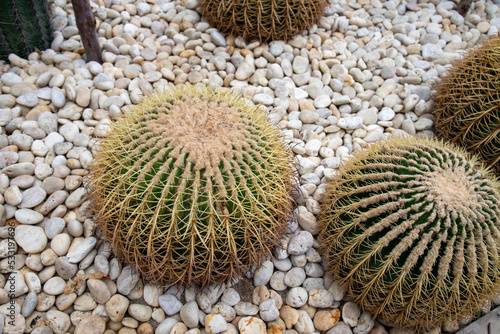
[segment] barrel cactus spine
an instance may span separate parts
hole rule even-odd
[[[49,47],[52,40],[52,29],[50,21],[49,8],[46,0],[6,0],[5,7],[0,10],[0,59],[7,60],[10,53],[13,53],[21,57],[26,57],[37,48],[43,50]]]
[[[321,250],[329,269],[363,310],[368,311],[391,325],[420,329],[460,323],[463,319],[470,319],[500,292],[500,197],[498,180],[474,158],[455,146],[434,140],[410,138],[393,138],[373,145],[357,153],[342,167],[338,177],[329,182],[327,194],[322,203],[322,214],[319,220],[322,230],[320,234]]]
[[[275,40],[287,40],[309,28],[319,19],[328,3],[326,0],[280,0],[276,1],[260,0],[251,0],[243,2],[234,0],[202,0],[203,14],[211,25],[218,29],[221,33],[234,35],[235,37],[240,36],[245,40],[250,41],[255,39],[261,42],[269,42]]]
[[[471,49],[460,59],[455,62],[448,73],[436,87],[437,91],[435,95],[436,108],[433,112],[436,117],[435,122],[436,135],[440,138],[456,143],[472,153],[477,154],[500,176],[500,36],[492,35],[477,46]]]
[[[134,265],[150,280],[161,284],[204,285],[229,281],[260,262],[276,244],[293,212],[294,207],[291,192],[296,186],[292,155],[281,140],[278,130],[272,126],[261,109],[231,92],[212,91],[205,87],[180,86],[164,92],[157,92],[126,112],[124,116],[113,124],[109,136],[99,142],[94,163],[90,166],[89,185],[90,194],[96,213],[96,224],[111,243],[118,257]]]

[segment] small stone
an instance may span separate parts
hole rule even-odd
[[[16,100],[17,103],[27,107],[33,107],[37,105],[39,101],[38,102],[38,97],[33,93],[27,93],[29,94],[24,94],[18,97]]]
[[[267,322],[276,320],[279,316],[279,311],[274,300],[273,299],[269,299],[259,304],[259,308],[260,312],[259,313],[261,319]]]
[[[240,332],[240,334],[267,334],[265,322],[260,319],[255,317],[244,317],[239,320],[238,324],[238,328]]]
[[[180,322],[177,322],[171,330],[170,334],[185,334],[188,330],[187,326],[184,324]],[[151,334],[152,334],[154,329],[153,329],[151,325]],[[138,329],[138,334],[142,334],[139,331]],[[143,324],[148,324],[149,326],[149,323],[145,323]],[[139,328],[140,330],[140,327]]]
[[[42,228],[38,226],[22,225],[18,225],[15,230],[15,240],[19,246],[23,248],[27,253],[37,253],[42,252],[47,244],[47,238]]]
[[[314,106],[319,109],[329,107],[331,103],[331,98],[327,95],[321,95],[314,99]]]
[[[52,240],[50,246],[53,251],[59,256],[64,256],[67,252],[70,246],[71,240],[70,236],[66,233],[62,233],[55,236]]]
[[[90,311],[94,309],[97,305],[96,301],[92,298],[91,294],[87,292],[85,292],[75,300],[74,305],[73,305],[76,311]]]
[[[280,316],[283,320],[285,323],[287,329],[291,329],[297,322],[299,317],[298,311],[295,309],[287,305],[286,305],[281,308],[280,312]]]
[[[42,140],[35,140],[31,146],[31,150],[34,155],[37,156],[44,157],[47,153],[49,150]]]
[[[13,152],[7,151],[5,152],[0,152],[0,168],[4,168],[11,165],[15,164],[18,160],[19,159],[19,155],[17,152]]]
[[[158,307],[159,305],[160,288],[156,285],[149,283],[147,283],[144,287],[144,299],[148,305],[155,307]],[[94,265],[97,266],[98,259],[104,263],[104,261],[107,267],[107,273],[109,273],[109,265],[107,260],[104,256],[98,255],[97,254]]]
[[[257,104],[272,105],[274,101],[273,97],[267,94],[263,93],[260,93],[255,95],[254,96],[252,100],[252,101]]]
[[[199,319],[198,314],[199,310],[198,305],[195,301],[191,301],[182,306],[182,307],[180,311],[180,316],[182,320],[186,325],[189,328],[194,328],[198,326]]]
[[[314,331],[314,325],[312,320],[308,313],[304,310],[300,310],[298,312],[299,314],[299,318],[296,324],[295,323],[295,328],[299,334],[313,333]]]
[[[341,321],[339,321],[335,326],[328,331],[327,330],[327,334],[351,334],[353,333],[349,325]],[[387,334],[387,332],[381,333],[378,332],[374,333],[371,334]]]
[[[358,116],[354,116],[356,117],[345,117],[338,120],[337,125],[339,127],[348,130],[354,130],[360,128],[363,123],[363,119]]]
[[[55,106],[59,108],[63,107],[65,105],[66,101],[66,97],[65,97],[63,92],[60,88],[56,87],[53,87],[51,93],[51,100],[54,105]]]
[[[226,303],[231,306],[233,306],[237,304],[240,300],[240,297],[237,291],[232,288],[229,288],[224,291],[222,296],[220,300]]]
[[[235,74],[235,78],[238,80],[246,80],[254,73],[255,69],[255,67],[251,64],[247,62],[243,62],[238,68]]]
[[[90,292],[94,299],[98,304],[104,304],[108,302],[108,301],[111,297],[111,293],[109,290],[108,286],[102,280],[94,279],[89,279],[87,282],[87,288],[88,286]]]
[[[96,88],[105,91],[110,90],[110,89],[114,88],[114,80],[112,79],[107,75],[103,73],[99,73],[94,79],[94,84]]]
[[[61,311],[63,311],[70,307],[73,304],[77,297],[77,293],[71,293],[69,294],[65,294],[59,295],[56,299],[55,306]]]
[[[258,287],[256,286],[266,285],[269,281],[273,273],[273,271],[274,267],[271,261],[266,261],[261,264],[261,265],[256,271],[254,275],[254,286]]]
[[[40,187],[31,187],[23,192],[23,199],[21,203],[19,204],[19,208],[32,208],[42,203],[46,196],[46,193],[44,189]]]
[[[322,141],[318,139],[313,139],[311,140],[310,140],[306,143],[305,148],[306,154],[313,157],[317,156],[319,151],[322,146]]]
[[[388,79],[393,77],[396,73],[396,68],[392,66],[383,66],[381,70],[381,74],[380,74],[383,79]]]
[[[314,111],[308,110],[303,110],[305,111],[301,111],[299,115],[300,120],[305,124],[312,124],[318,121],[319,117],[318,113]]]
[[[342,311],[342,318],[345,323],[352,327],[354,327],[358,324],[358,320],[360,316],[360,312],[359,308],[355,303],[351,302],[348,302],[343,306]]]
[[[371,331],[374,326],[374,320],[371,314],[367,312],[363,312],[360,317],[357,325],[353,330],[354,334],[367,334]]]
[[[25,175],[33,175],[33,174],[35,170],[35,165],[32,163],[17,163],[3,168],[1,172],[11,178],[14,178],[18,176]]]
[[[30,292],[26,297],[24,302],[22,306],[22,310],[21,314],[26,318],[26,317],[30,316],[35,309],[37,304],[37,294],[33,292]]]
[[[309,62],[307,58],[300,56],[296,56],[293,61],[292,66],[294,72],[298,74],[300,74],[305,73],[309,64]]]
[[[298,255],[306,253],[308,249],[312,247],[314,239],[311,233],[307,231],[300,231],[296,233],[290,240],[288,246],[288,253],[294,255]]]
[[[23,198],[22,193],[17,185],[11,185],[4,193],[4,198],[7,203],[8,204],[12,206],[16,206],[21,203]],[[43,215],[42,218],[43,220]]]
[[[156,329],[155,332],[155,334],[170,334],[172,329],[178,321],[174,318],[166,318],[166,319],[162,321]]]
[[[315,216],[305,208],[301,210],[299,207],[299,214],[297,218],[297,221],[301,228],[302,228],[306,231],[310,232],[312,235],[316,235],[320,232],[320,228],[319,224],[318,224]]]
[[[182,304],[174,295],[167,293],[165,294],[160,296],[159,298],[159,302],[160,306],[166,314],[170,316],[171,315],[178,313],[181,309],[183,305]]]
[[[423,130],[427,130],[431,129],[433,125],[433,121],[432,120],[427,118],[421,117],[414,124],[415,130],[419,131]]]
[[[337,322],[338,322],[340,317],[340,313],[339,309],[331,309],[333,310],[325,311],[319,311],[315,314],[313,322],[316,329],[323,331],[326,331],[335,326]]]
[[[266,286],[262,285],[257,287],[253,290],[252,298],[252,302],[257,305],[266,300],[269,299],[270,295],[269,291]]]
[[[33,225],[40,223],[43,219],[43,215],[33,210],[29,209],[20,209],[16,211],[15,216],[17,221],[22,224]]]
[[[219,302],[212,307],[211,313],[215,314],[219,314],[223,316],[226,322],[230,322],[231,321],[236,317],[236,313],[233,307],[223,302]]]
[[[95,246],[97,242],[97,239],[93,237],[87,237],[89,238],[85,238],[79,243],[74,247],[72,246],[69,250],[67,254],[70,263],[77,263],[81,261],[85,256],[87,256],[90,252]]]
[[[127,267],[124,267],[116,282],[118,291],[123,294],[127,295],[134,289],[137,284],[139,280],[139,276],[137,272],[129,265],[125,266]]]
[[[306,304],[308,299],[308,294],[306,290],[304,288],[300,287],[294,287],[289,290],[286,295],[286,304],[289,305],[293,307],[300,307]]]
[[[259,310],[258,306],[248,302],[241,302],[241,301],[235,305],[234,308],[236,312],[237,315],[246,315],[244,316],[251,315],[256,315],[259,311]]]
[[[91,96],[91,92],[89,88],[83,85],[77,85],[75,89],[76,94],[76,98],[75,102],[81,107],[85,108],[89,106]]]
[[[151,318],[152,313],[152,309],[150,306],[139,304],[130,304],[128,308],[128,313],[135,319],[141,322],[146,322],[150,320]]]
[[[47,238],[52,239],[57,235],[61,233],[65,227],[66,223],[65,222],[62,218],[55,217],[50,219],[45,222],[44,230],[47,237]]]
[[[395,113],[393,109],[388,107],[383,107],[380,111],[378,115],[378,119],[381,121],[390,121],[395,117]]]
[[[9,276],[7,281],[9,282],[8,288],[9,294],[9,298],[12,293],[15,297],[23,296],[21,295],[25,294],[29,290],[24,278],[23,274],[19,271],[18,270],[14,270]],[[15,257],[14,260],[15,262]]]
[[[43,286],[43,291],[48,294],[51,295],[58,295],[63,293],[65,288],[66,282],[60,277],[55,276],[49,279]]]
[[[286,274],[284,278],[284,282],[287,286],[292,287],[299,287],[303,283],[306,278],[306,274],[303,268],[298,267],[294,267],[289,271]]]
[[[129,304],[129,300],[125,297],[119,294],[114,294],[106,303],[106,312],[109,317],[111,321],[120,322],[123,318],[128,308]]]
[[[68,280],[74,277],[78,270],[78,266],[76,264],[70,263],[67,257],[65,256],[61,256],[56,260],[55,264],[55,268],[58,275],[62,278]]]
[[[87,194],[87,190],[85,188],[81,187],[71,193],[67,198],[65,202],[66,207],[70,209],[75,208],[82,204],[86,198]]]
[[[1,312],[0,314],[0,328],[2,332],[8,334],[12,333],[13,334],[24,333],[26,325],[26,319],[20,314],[16,314],[11,318],[9,314],[9,318],[5,319],[4,320],[4,316]]]
[[[53,330],[55,334],[62,334],[66,333],[71,325],[71,323],[69,315],[63,312],[62,312],[55,310],[50,310],[45,314],[46,321],[49,327]]]
[[[331,292],[325,289],[313,289],[309,291],[309,299],[308,301],[309,305],[314,307],[321,308],[328,308],[332,306],[334,300],[333,295]]]
[[[224,47],[227,45],[224,36],[219,32],[215,30],[210,34],[213,43],[217,46],[221,46]]]
[[[284,321],[281,319],[279,318],[271,322],[268,322],[267,327],[268,325],[268,334],[281,334],[285,333],[286,329],[286,327]]]
[[[205,329],[209,334],[213,334],[220,333],[226,330],[227,328],[227,323],[225,319],[219,314],[210,314],[206,316],[205,321]]]
[[[95,334],[103,334],[106,329],[106,322],[102,317],[94,315],[90,315],[85,317],[77,324],[75,329],[74,334],[86,334],[90,333]]]

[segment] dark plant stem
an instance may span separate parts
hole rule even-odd
[[[89,0],[72,0],[73,7],[75,15],[77,27],[78,27],[82,41],[87,57],[87,61],[95,61],[102,64],[102,56],[97,34],[95,26],[95,19],[90,6]]]

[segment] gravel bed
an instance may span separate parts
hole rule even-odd
[[[223,36],[201,19],[198,0],[175,1],[155,0],[90,0],[96,16],[104,63],[85,62],[70,0],[56,0],[51,3],[56,31],[52,49],[32,54],[26,59],[12,55],[0,74],[0,273],[0,333],[72,333],[141,334],[258,333],[398,334],[414,332],[382,325],[347,299],[343,290],[325,270],[317,250],[319,202],[327,180],[334,178],[342,160],[368,144],[393,135],[433,136],[433,86],[463,49],[473,46],[484,36],[497,33],[500,26],[500,8],[490,0],[475,1],[466,18],[458,14],[453,1],[346,0],[332,1],[317,25],[286,43],[278,41],[263,45]],[[181,289],[160,287],[149,283],[114,258],[110,245],[103,242],[95,231],[86,191],[82,184],[95,142],[109,133],[111,120],[154,90],[184,83],[201,84],[235,90],[253,101],[267,107],[270,120],[279,127],[296,155],[301,181],[297,221],[290,222],[287,235],[271,257],[251,274],[232,286]],[[453,332],[466,324],[451,323],[428,333]],[[487,304],[482,312],[488,312],[492,306]]]

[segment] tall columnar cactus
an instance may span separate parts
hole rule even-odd
[[[202,0],[203,14],[211,25],[217,28],[221,33],[242,36],[245,40],[250,41],[256,39],[262,42],[268,42],[274,40],[287,40],[294,36],[311,27],[319,18],[323,13],[324,8],[327,4],[327,0],[279,0],[275,1],[265,0],[250,0],[246,1],[230,0]]]
[[[456,147],[433,140],[410,138],[395,138],[374,145],[358,153],[342,167],[338,177],[331,181],[322,206],[321,226],[321,248],[328,267],[354,300],[365,310],[394,325],[420,329],[455,323],[473,316],[489,300],[500,292],[500,196],[497,179],[472,158]]]
[[[37,48],[43,50],[49,47],[52,40],[52,30],[50,22],[49,10],[48,5],[46,0],[4,0],[0,12],[0,59],[7,60],[10,53],[14,53],[21,57],[26,57]]]
[[[96,223],[113,245],[115,253],[124,260],[133,264],[152,281],[169,284],[206,285],[230,280],[261,260],[276,243],[293,211],[291,192],[295,186],[292,156],[281,140],[278,130],[272,126],[261,109],[231,92],[213,92],[203,87],[180,86],[144,99],[140,104],[129,110],[112,127],[110,134],[98,144],[97,154],[90,170],[90,194],[97,212]]]
[[[436,105],[434,112],[436,133],[439,137],[453,142],[480,156],[500,176],[500,37],[492,36],[476,47],[468,51],[460,60],[456,61],[448,73],[438,85],[435,97]]]

